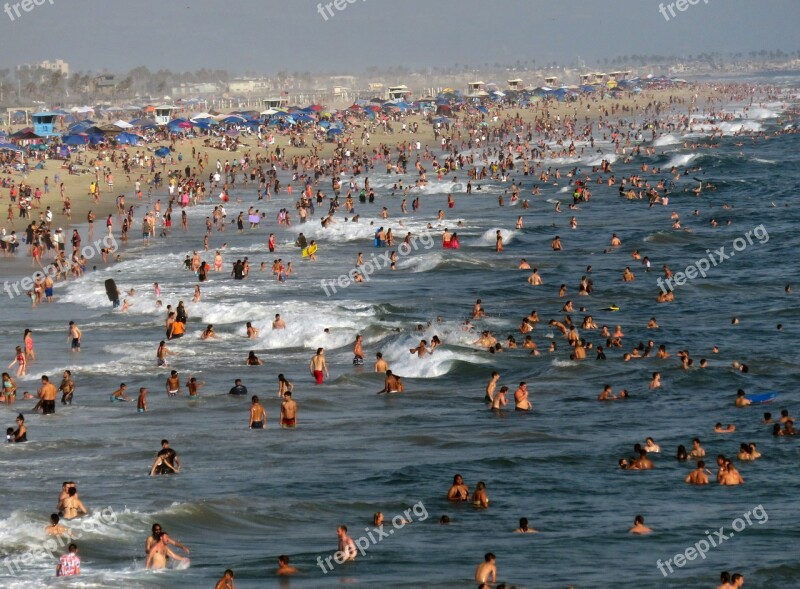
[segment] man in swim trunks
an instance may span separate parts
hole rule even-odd
[[[62,398],[61,400],[62,404],[69,404],[71,405],[74,394],[75,386],[71,376],[71,370],[64,370],[63,377],[59,389],[62,393]]]
[[[312,374],[315,378],[317,385],[323,384],[323,372],[325,377],[329,377],[328,369],[324,355],[324,348],[318,348],[315,356],[312,357],[309,367]]]
[[[297,425],[296,421],[297,403],[292,399],[290,390],[284,393],[284,399],[281,404],[280,417],[279,421],[282,428],[293,428]]]
[[[81,347],[81,342],[82,332],[75,323],[73,320],[69,322],[68,336],[67,340],[71,342],[71,349],[73,352],[80,351]]]
[[[175,397],[180,391],[180,379],[177,371],[172,370],[170,376],[166,380],[165,384],[168,397]]]
[[[254,395],[251,399],[252,404],[249,413],[249,429],[265,429],[267,416],[266,412],[262,405],[260,404],[258,396]]]
[[[384,388],[376,394],[389,393],[397,393],[404,392],[404,385],[401,380],[399,376],[394,375],[391,370],[387,370],[385,374],[385,381]]]
[[[362,336],[358,333],[354,346],[354,352],[353,365],[358,366],[363,365],[364,358],[364,354],[362,344]]]
[[[53,301],[53,289],[54,283],[52,279],[49,274],[45,276],[44,284],[45,288],[45,295],[48,303]]]
[[[41,376],[42,385],[39,390],[39,396],[43,414],[55,414],[55,400],[57,393],[57,389],[49,380],[47,376]]]

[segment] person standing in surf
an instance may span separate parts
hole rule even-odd
[[[324,348],[318,348],[316,354],[312,358],[309,366],[310,370],[318,385],[323,384],[323,372],[325,377],[329,377],[328,369],[324,353]]]

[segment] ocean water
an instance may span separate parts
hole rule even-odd
[[[285,194],[257,204],[254,190],[237,190],[227,208],[230,219],[252,204],[269,213],[260,230],[213,232],[208,262],[223,241],[225,266],[246,255],[253,269],[245,282],[212,272],[199,303],[191,303],[196,277],[182,268],[183,256],[200,247],[208,204],[188,209],[190,229],[144,247],[133,237],[121,260],[56,288],[57,302],[32,309],[26,298],[3,299],[0,329],[9,361],[26,328],[33,328],[38,358],[18,389],[34,391],[43,373],[58,382],[62,369],[71,368],[77,384],[74,404],[49,417],[31,414],[31,400],[0,410],[6,428],[19,410],[26,414],[30,443],[0,448],[0,586],[17,589],[53,586],[54,558],[21,564],[20,557],[44,544],[43,529],[64,480],[75,480],[92,518],[71,524],[79,533],[83,573],[59,587],[210,588],[225,568],[235,569],[237,587],[468,587],[485,551],[497,554],[498,580],[522,587],[714,587],[722,569],[744,573],[750,588],[800,585],[796,509],[798,441],[772,437],[760,420],[763,410],[797,412],[798,358],[795,347],[800,304],[783,287],[797,278],[799,136],[787,135],[755,140],[733,136],[737,129],[769,131],[792,121],[774,103],[745,120],[727,123],[717,149],[683,148],[685,137],[677,132],[656,141],[658,154],[623,163],[606,143],[577,163],[585,173],[607,156],[619,179],[642,166],[691,166],[693,176],[716,183],[718,190],[694,196],[689,176],[678,181],[667,207],[620,199],[615,186],[592,185],[593,199],[572,212],[566,177],[530,197],[534,178],[514,173],[532,207],[497,205],[508,184],[486,182],[470,196],[457,192],[455,209],[446,208],[453,179],[435,180],[420,193],[421,211],[401,217],[399,196],[388,195],[396,177],[370,172],[378,197],[376,204],[355,205],[361,221],[322,229],[317,221],[279,229],[274,215],[294,200]],[[568,298],[588,311],[570,313],[576,323],[590,313],[597,323],[624,329],[624,350],[609,350],[607,361],[570,361],[566,341],[547,327]],[[430,221],[435,243],[429,250],[422,242],[396,265],[328,296],[320,285],[350,271],[359,252],[370,258],[375,227],[392,226],[398,243],[406,232],[421,233]],[[700,436],[712,468],[715,455],[735,456],[740,442],[756,442],[764,458],[738,465],[746,483],[737,487],[692,488],[681,482],[692,466],[673,459],[679,443],[689,447]],[[156,308],[152,282],[161,284],[163,305],[185,301],[190,319],[184,339],[170,343],[172,369],[206,382],[197,400],[166,398],[163,369],[155,367],[155,346],[164,336],[164,311]],[[353,537],[367,536],[373,512],[382,511],[388,520],[410,509],[412,522],[370,546],[355,562],[324,573],[317,563],[336,551],[336,526],[347,524]],[[534,358],[521,349],[491,355],[471,344],[478,335],[461,329],[477,297],[488,313],[475,329],[491,329],[503,343],[533,308],[542,319],[532,334],[542,354]],[[191,567],[155,573],[144,570],[144,540],[155,521],[191,549]],[[655,563],[669,559],[760,505],[768,516],[664,578]],[[676,289],[676,303],[656,305],[661,264],[677,272],[723,246],[735,255]],[[527,380],[534,412],[493,415],[481,400],[493,369],[512,390]],[[491,505],[485,512],[444,499],[455,472],[471,487],[485,480]],[[300,427],[294,430],[278,429],[277,374],[294,381]],[[663,447],[652,471],[620,471],[616,463],[650,435]],[[226,395],[236,377],[261,398],[269,414],[266,432],[247,430],[249,399]],[[147,474],[161,438],[168,438],[184,465],[179,476],[148,478]],[[375,395],[384,383],[370,368],[378,350],[407,384],[404,395]],[[107,396],[123,381],[133,397],[139,386],[149,387],[149,413],[137,415],[134,404],[110,403]],[[672,358],[622,361],[622,352],[650,339],[667,346]],[[781,392],[772,406],[735,409],[733,402],[737,390]],[[123,290],[136,289],[128,314],[112,310],[103,285],[109,277]],[[331,379],[315,387],[307,363],[318,346],[327,350]],[[297,270],[284,286],[257,266],[280,256]],[[303,261],[293,243],[299,231],[319,242],[318,262]],[[683,348],[710,362],[707,369],[681,370],[674,353]],[[273,575],[278,554],[287,554],[302,573],[288,581]],[[83,351],[71,355],[65,339],[69,319],[84,329]],[[606,383],[632,393],[625,402],[599,403],[595,399]],[[540,271],[545,285],[532,288],[516,265],[523,256]],[[420,361],[408,349],[437,334],[444,345]],[[461,250],[441,250],[439,237],[445,225],[460,234]],[[367,360],[363,369],[351,366],[353,340],[362,333]],[[626,533],[638,513],[656,533],[640,538]],[[578,282],[590,264],[595,293],[577,297]],[[733,241],[760,226],[760,239],[735,252]],[[634,248],[653,261],[649,275],[629,254]],[[711,129],[701,122],[687,140],[701,143]],[[736,423],[736,434],[713,434],[714,423]],[[540,534],[513,534],[521,516]],[[651,372],[661,371],[664,388],[648,391]],[[219,338],[202,342],[199,332],[212,322]],[[265,361],[261,367],[243,365],[251,348]],[[245,339],[246,320],[262,331],[255,342]],[[503,230],[505,252],[494,253],[495,230]],[[285,332],[269,328],[276,312],[288,323]],[[265,249],[269,231],[277,233],[278,253]],[[612,232],[623,240],[623,247],[607,253]],[[548,243],[560,234],[565,250],[553,253]],[[577,164],[566,160],[547,162],[565,172]],[[729,368],[734,359],[750,366],[747,375]],[[679,213],[684,231],[671,229],[671,212]],[[581,332],[594,345],[605,343],[598,332]],[[637,280],[621,282],[624,266],[631,266]],[[388,221],[378,217],[383,205],[391,211]],[[644,329],[654,315],[661,329]],[[557,297],[561,283],[568,285],[567,298]],[[513,230],[518,214],[525,228]],[[573,213],[580,227],[568,228]],[[447,513],[451,525],[437,523]]]

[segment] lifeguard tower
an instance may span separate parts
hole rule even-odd
[[[548,87],[555,87],[559,84],[559,79],[554,76],[550,77],[543,78],[545,83]]]
[[[172,120],[172,116],[177,107],[170,105],[163,105],[155,107],[154,116],[155,123],[158,125],[166,125]]]
[[[507,80],[508,90],[511,91],[519,91],[523,90],[523,80],[518,78],[510,80]]]
[[[39,112],[32,115],[33,123],[33,132],[40,137],[45,137],[60,136],[59,132],[55,131],[55,122],[59,114],[54,112]]]
[[[288,98],[278,97],[271,97],[262,101],[266,110],[273,109],[283,109],[285,110],[288,105]]]
[[[404,85],[398,85],[396,86],[389,86],[387,92],[387,100],[393,102],[406,101],[410,94],[408,87]]]
[[[486,86],[485,82],[481,81],[476,81],[472,82],[467,82],[467,97],[484,97],[488,96],[488,92],[486,90]]]

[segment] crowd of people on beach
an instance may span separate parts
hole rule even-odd
[[[545,107],[533,122],[498,108],[489,127],[484,116],[468,116],[451,128],[436,127],[437,146],[423,146],[412,138],[392,146],[342,141],[330,159],[313,152],[288,159],[248,150],[232,159],[211,164],[207,150],[193,148],[184,170],[161,170],[170,177],[166,202],[143,200],[144,175],[137,181],[131,204],[118,196],[119,241],[124,247],[134,226],[141,226],[142,242],[172,237],[173,216],[181,218],[180,230],[190,232],[185,207],[220,200],[197,236],[196,250],[186,256],[185,270],[198,276],[191,302],[202,299],[201,285],[212,279],[246,280],[251,271],[249,258],[227,260],[226,244],[212,249],[211,241],[226,231],[262,231],[272,198],[285,193],[297,199],[293,209],[281,208],[274,222],[278,226],[311,223],[319,210],[323,230],[338,222],[357,222],[355,199],[362,212],[372,205],[387,225],[375,231],[373,246],[393,247],[393,215],[408,215],[406,202],[431,174],[467,182],[471,193],[474,183],[501,182],[509,188],[497,204],[516,203],[529,188],[532,198],[540,194],[540,187],[565,179],[574,190],[570,214],[590,205],[593,196],[589,187],[612,188],[628,200],[645,200],[651,205],[669,205],[669,194],[687,184],[688,169],[653,169],[642,163],[641,173],[619,178],[610,161],[594,166],[569,165],[566,171],[542,162],[547,158],[579,158],[599,140],[609,141],[624,164],[655,152],[648,144],[664,133],[692,130],[691,113],[701,113],[714,120],[726,120],[727,114],[669,97],[669,103],[653,101],[637,113],[602,103],[580,102],[571,117],[550,117]],[[524,259],[519,262],[520,284],[555,291],[564,302],[559,315],[540,317],[536,308],[520,319],[519,332],[499,337],[480,324],[487,314],[480,298],[465,315],[462,330],[476,337],[472,346],[491,355],[519,349],[532,356],[560,353],[564,345],[571,361],[580,362],[595,354],[597,361],[633,362],[648,359],[669,367],[673,357],[657,337],[631,344],[621,325],[598,325],[585,306],[568,298],[570,287],[554,275],[544,275]],[[35,305],[53,302],[55,282],[80,278],[91,264],[80,244],[94,240],[94,220],[90,212],[85,242],[76,228],[68,245],[61,228],[54,230],[50,206],[25,228],[24,244],[34,266],[42,270],[25,292]],[[190,304],[164,305],[158,282],[152,287],[154,304],[166,313],[164,336],[158,335],[154,365],[165,371],[165,393],[169,399],[187,393],[195,399],[205,383],[190,374],[186,380],[169,363],[176,354],[166,343],[186,336]],[[527,381],[508,387],[497,370],[492,372],[483,399],[488,410],[502,416],[513,399],[514,412],[535,412]],[[37,361],[32,330],[27,329],[10,365],[2,377],[1,402],[13,407],[19,389],[16,380],[27,376]],[[145,545],[146,569],[166,569],[168,562],[188,564],[189,549],[154,524]],[[24,391],[23,398],[38,401],[32,412],[54,414],[59,391],[62,405],[73,404],[78,376],[66,369],[58,386],[43,374],[36,395]],[[73,482],[65,482],[45,534],[69,536],[71,531],[63,523],[87,513]],[[755,442],[747,440],[728,456],[718,455],[715,481],[722,486],[746,483],[733,461],[748,462],[763,458]],[[400,182],[392,192],[404,199],[396,212],[379,202],[380,196],[369,183],[369,171],[380,167],[404,177],[415,159],[413,184]],[[696,465],[683,479],[688,485],[708,485],[710,480],[699,433],[694,432],[690,450],[678,447],[676,460]],[[480,511],[490,507],[486,481],[479,481],[472,492],[458,473],[445,496],[451,503],[468,502]],[[282,373],[278,375],[279,427],[296,428],[298,408],[294,386]],[[618,460],[623,470],[650,470],[657,467],[651,456],[661,454],[661,447],[650,437],[633,445],[633,456]],[[150,476],[180,474],[182,463],[165,438],[149,470]],[[457,206],[454,194],[448,194],[438,216],[427,227],[440,232],[442,249],[459,249],[458,235],[446,225],[444,212]],[[391,370],[381,351],[376,351],[373,372],[385,374],[383,394],[404,393],[406,380]],[[257,190],[257,203],[229,220],[225,207],[236,187],[247,188]],[[631,249],[631,261],[615,278],[627,283],[635,281],[634,262],[648,273],[658,254]],[[483,589],[497,581],[496,555],[488,552],[475,570],[474,581]],[[324,348],[318,348],[309,360],[308,371],[315,385],[323,385],[330,376]],[[257,351],[258,329],[247,323],[242,345],[244,365],[261,366]],[[786,408],[776,420],[767,412],[761,421],[776,436],[795,436],[792,418]],[[246,426],[252,430],[267,430],[267,413],[258,395],[251,395]],[[674,352],[680,370],[706,370],[708,365],[702,352],[684,349]],[[57,574],[65,577],[81,573],[77,544],[71,543],[59,562]],[[106,222],[108,241],[98,242],[104,264],[119,258],[112,214]],[[258,266],[283,283],[298,271],[277,257]],[[130,176],[147,164],[152,180],[157,161],[136,156],[112,162]],[[408,351],[420,361],[447,343],[434,334]],[[300,234],[291,253],[314,263],[317,243]],[[591,265],[575,284],[575,297],[591,297],[596,285]],[[17,428],[7,428],[8,443],[22,443],[29,440],[24,414],[16,416]],[[596,398],[602,402],[629,400],[631,393],[607,383]],[[532,335],[541,323],[562,336],[540,350]],[[71,320],[65,337],[72,352],[80,353],[85,333]],[[338,527],[339,552],[354,561],[357,553],[344,525]],[[16,255],[22,242],[13,230],[2,242],[4,255]],[[624,234],[610,233],[602,245],[609,252],[627,247]],[[722,572],[719,589],[742,587],[742,574]],[[144,295],[131,289],[117,296],[124,313]],[[360,334],[353,345],[353,366],[362,366],[367,354]],[[277,575],[297,574],[287,555],[278,556]],[[148,388],[138,387],[136,412],[148,413]],[[647,370],[648,391],[661,389],[661,370]],[[111,402],[133,401],[124,382],[109,397]],[[633,534],[652,534],[641,513],[634,518]],[[234,588],[234,572],[226,570],[215,589]],[[563,252],[569,238],[556,235],[549,244],[553,252]],[[250,393],[238,376],[229,395],[245,397]],[[746,89],[730,85],[722,94],[729,99],[743,98]],[[673,291],[657,293],[653,300],[664,305],[675,300]],[[272,233],[263,250],[271,255],[281,253]],[[504,254],[503,233],[498,229],[492,251]],[[735,425],[716,423],[713,433],[736,433]],[[96,195],[107,171],[100,167],[91,194]],[[741,389],[732,403],[742,408],[750,405]],[[286,321],[276,314],[271,330],[286,330]],[[524,517],[515,532],[536,533]],[[658,334],[658,322],[654,316],[642,328]],[[213,325],[206,325],[201,340],[216,338]],[[766,132],[740,138],[754,142],[767,140]],[[359,253],[354,271],[363,278],[363,257]],[[664,279],[673,278],[666,262],[661,266]],[[362,139],[379,130],[365,125]],[[679,218],[672,218],[672,229],[683,230]],[[277,175],[292,174],[285,188]],[[577,232],[578,222],[574,215],[568,225]],[[716,132],[703,145],[713,148]],[[736,359],[730,359],[738,372],[744,366]],[[698,191],[715,189],[701,182]],[[9,188],[16,200],[20,188]],[[420,206],[416,195],[412,213]],[[409,329],[424,332],[426,325]]]

